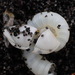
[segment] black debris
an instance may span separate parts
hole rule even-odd
[[[36,30],[35,35],[39,34],[39,31],[37,31]]]
[[[44,27],[47,29],[48,29],[48,27]]]
[[[47,17],[47,15],[44,16]]]
[[[53,14],[50,15],[53,16]]]
[[[26,58],[22,58],[26,61],[28,60]]]
[[[30,34],[31,38],[33,34],[31,31]]]
[[[29,27],[25,29],[27,30],[25,31],[30,32],[30,28]]]
[[[52,72],[49,70],[48,73],[49,74]]]
[[[18,45],[15,44],[14,46],[16,47]]]
[[[26,32],[25,34],[24,32],[23,36],[27,36]]]
[[[20,33],[20,32],[19,28],[15,27],[13,27],[10,29],[10,33],[14,33],[13,34],[15,37],[19,35]]]
[[[23,34],[27,32],[24,31],[26,30],[22,31]]]
[[[20,47],[22,46],[18,45],[16,46]]]
[[[19,39],[21,37],[16,37]]]
[[[28,45],[31,46],[31,43]]]
[[[33,42],[35,45],[37,41],[37,39],[34,39]]]
[[[60,29],[61,25],[58,25],[57,28]]]
[[[42,37],[44,37],[43,33],[41,36]]]
[[[27,27],[25,26],[24,26],[25,28]]]
[[[31,41],[31,39],[28,39],[28,41]]]
[[[27,50],[26,48],[26,51],[30,51],[29,47]]]

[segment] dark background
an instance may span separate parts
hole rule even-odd
[[[57,75],[72,75],[72,73],[75,73],[75,0],[0,0],[0,75],[34,75],[27,67],[25,63],[24,64],[24,59],[23,59],[21,50],[15,48],[10,45],[9,48],[6,48],[4,44],[2,33],[2,28],[4,24],[3,23],[3,18],[2,20],[3,13],[6,9],[12,12],[15,16],[15,20],[17,20],[19,24],[20,23],[26,23],[28,19],[32,19],[33,15],[35,15],[35,14],[40,12],[47,11],[49,12],[50,11],[56,12],[63,16],[65,18],[69,25],[70,29],[70,38],[66,46],[60,51],[56,53],[52,53],[47,55],[42,55],[44,56],[50,61],[54,62],[55,64],[56,62],[57,67],[56,69]]]

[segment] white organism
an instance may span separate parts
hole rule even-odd
[[[32,38],[33,38],[34,34],[37,29],[31,26],[28,26],[28,25],[24,25],[18,28],[14,26],[10,26],[9,29],[4,29],[4,35],[5,35],[5,37],[7,37],[8,41],[11,43],[11,45],[15,46],[17,48],[24,50],[28,49],[31,44],[32,41]],[[28,29],[28,30],[27,29]],[[27,30],[27,31],[26,30]]]
[[[25,63],[26,63],[28,68],[36,75],[55,75],[55,72],[54,71],[56,66],[55,65],[55,64],[48,61],[47,60],[47,59],[40,55],[32,53],[33,52],[28,52],[24,51],[23,56],[23,57],[27,58],[25,59]]]
[[[33,19],[28,21],[28,24],[37,28],[40,32],[40,37],[38,38],[33,51],[35,53],[39,53],[39,52],[43,54],[46,54],[59,51],[60,50],[65,46],[69,39],[70,32],[69,31],[69,27],[65,19],[60,15],[56,13],[52,12],[41,12],[43,13],[39,13],[34,16]]]
[[[63,17],[56,13],[52,12],[44,12],[36,14],[33,18],[31,22],[31,20],[28,21],[27,25],[24,24],[20,26],[14,25],[13,24],[14,19],[14,15],[10,15],[8,14],[12,14],[11,13],[5,12],[3,16],[4,20],[4,24],[6,21],[5,27],[4,25],[4,30],[3,35],[4,33],[4,38],[8,40],[12,46],[13,45],[15,47],[20,49],[23,50],[23,57],[26,58],[25,64],[26,62],[27,64],[27,65],[35,75],[55,75],[54,70],[55,68],[54,63],[52,63],[48,61],[45,59],[40,55],[38,54],[48,54],[54,52],[56,52],[60,50],[65,46],[68,41],[70,33],[69,31],[69,27],[67,23]],[[8,15],[8,18],[9,17],[8,19],[6,15]]]

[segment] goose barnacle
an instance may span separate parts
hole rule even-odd
[[[70,33],[68,29],[69,29],[69,27],[66,21],[63,17],[56,13],[52,12],[42,12],[42,14],[40,13],[36,14],[33,18],[32,21],[29,20],[27,25],[23,24],[23,25],[17,28],[15,24],[15,26],[12,26],[10,25],[13,25],[14,17],[13,18],[10,14],[9,17],[9,19],[6,25],[7,26],[11,26],[9,28],[10,31],[11,29],[12,36],[9,34],[7,33],[11,33],[6,29],[5,30],[4,35],[7,37],[8,37],[7,34],[10,36],[13,41],[12,41],[8,38],[7,38],[10,42],[12,45],[15,44],[16,44],[16,47],[24,50],[29,48],[30,45],[31,47],[31,41],[35,40],[36,39],[37,39],[34,45],[33,44],[33,48],[32,52],[35,53],[37,53],[46,54],[59,51],[60,50],[65,46],[68,41]],[[5,15],[7,14],[6,12]],[[5,19],[4,22],[6,19],[5,17]]]
[[[39,51],[43,54],[48,54],[49,53],[56,52],[62,49],[66,44],[68,42],[70,33],[68,29],[69,29],[69,27],[65,19],[60,15],[56,13],[52,12],[41,12],[43,13],[39,13],[35,15],[34,15],[33,19],[28,21],[28,24],[37,28],[40,32],[39,36],[40,34],[40,36],[37,41],[34,47],[33,53],[34,52],[35,53],[39,53]]]
[[[12,45],[17,48],[24,50],[23,53],[23,57],[26,58],[25,62],[32,72],[36,75],[55,75],[54,71],[55,67],[55,64],[50,62],[45,59],[42,59],[44,58],[40,55],[38,54],[46,54],[59,51],[61,49],[65,46],[68,41],[70,33],[69,30],[68,32],[69,27],[67,23],[63,17],[56,13],[52,12],[42,12],[42,14],[40,13],[36,14],[33,18],[31,22],[31,20],[28,21],[27,25],[23,24],[23,25],[18,27],[15,25],[13,25],[14,17],[11,19],[11,17],[9,14],[9,18],[8,20],[6,16],[4,16],[5,18],[4,17],[4,22],[6,21],[8,22],[4,25],[7,25],[3,27],[5,27],[4,30],[3,35],[4,33],[4,35],[8,40],[11,44]]]

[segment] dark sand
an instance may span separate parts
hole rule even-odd
[[[27,67],[22,57],[22,53],[21,50],[19,50],[15,48],[10,45],[9,48],[6,48],[3,41],[2,32],[3,22],[2,18],[3,12],[7,9],[13,13],[14,13],[15,17],[15,21],[16,20],[20,23],[26,23],[28,19],[32,19],[33,15],[35,15],[37,13],[44,11],[51,11],[56,12],[63,16],[65,18],[69,25],[71,33],[70,36],[70,38],[66,46],[60,51],[59,52],[46,55],[44,55],[48,60],[53,62],[56,63],[57,67],[56,69],[57,75],[70,75],[75,72],[75,0],[58,0],[60,1],[56,0],[0,0],[0,75],[34,75]]]

